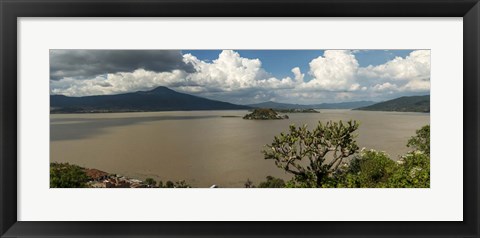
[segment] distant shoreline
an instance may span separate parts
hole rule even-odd
[[[125,113],[138,113],[161,112],[191,112],[200,111],[204,112],[209,111],[250,111],[247,109],[219,109],[221,110],[216,109],[210,110],[172,110],[150,111],[115,111],[101,112],[97,111],[89,112],[91,111],[73,112],[50,112],[50,115],[63,115],[86,114],[104,114]],[[390,112],[395,113],[393,112],[402,113],[416,113],[427,114],[431,112],[402,111],[379,110],[350,109],[323,109],[313,108],[314,110],[331,111],[335,110],[336,111],[351,111],[374,112]],[[240,116],[236,116],[226,115],[221,117],[227,118],[242,117]],[[289,112],[297,114],[301,113],[311,113],[309,112]],[[288,111],[283,113],[289,113]]]
[[[136,110],[116,111],[74,111],[70,112],[64,111],[50,111],[50,114],[97,114],[122,113],[128,113],[155,112],[182,112],[203,111],[247,111],[250,109],[205,109],[183,110],[174,109],[170,110]]]

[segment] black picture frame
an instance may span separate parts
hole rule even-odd
[[[0,233],[2,237],[115,237],[119,236],[136,237],[156,236],[163,237],[191,236],[218,237],[257,237],[262,236],[285,237],[300,237],[304,236],[323,237],[479,237],[479,153],[479,79],[480,5],[478,0],[259,0],[121,0],[117,1],[101,0],[0,0],[1,27],[0,32],[1,45],[0,116]],[[17,74],[17,17],[463,17],[463,23],[464,121],[463,196],[463,209],[464,221],[458,222],[326,222],[135,222],[30,222],[17,220]]]

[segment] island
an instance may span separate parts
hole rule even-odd
[[[290,118],[286,115],[280,115],[274,110],[270,108],[271,109],[267,109],[261,108],[259,109],[254,109],[253,112],[248,114],[243,117],[243,119],[252,120],[272,120],[283,119],[287,119]]]

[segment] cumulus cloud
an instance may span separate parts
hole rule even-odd
[[[416,92],[429,91],[430,89],[430,78],[420,78],[422,79],[417,79],[411,80],[407,83],[400,89],[403,91],[409,91]]]
[[[382,84],[377,84],[372,87],[373,90],[377,92],[392,91],[397,91],[398,87],[397,85],[387,82]]]
[[[333,91],[356,90],[359,88],[359,84],[355,82],[359,65],[354,55],[349,50],[326,50],[323,56],[320,56],[309,63],[310,69],[310,73],[314,78],[306,84],[307,87]]]
[[[291,71],[294,75],[295,81],[298,83],[302,83],[304,82],[304,78],[305,74],[301,73],[301,71],[299,67],[296,67],[291,70]]]
[[[187,80],[196,84],[204,87],[203,91],[216,92],[223,92],[242,91],[246,89],[256,90],[265,89],[274,89],[293,88],[298,81],[304,79],[298,68],[292,70],[299,73],[295,76],[295,80],[289,77],[279,79],[272,76],[263,69],[260,59],[250,59],[242,57],[236,52],[231,50],[224,50],[219,55],[218,59],[209,62],[203,61],[190,54],[184,55],[184,61],[194,66],[196,72],[188,75]]]
[[[358,73],[359,77],[368,82],[380,82],[371,87],[374,91],[409,92],[427,92],[430,88],[430,69],[431,65],[430,60],[430,50],[417,50],[412,52],[404,58],[400,57],[397,57],[392,60],[380,65],[360,68]]]
[[[184,60],[185,62],[193,65],[196,71],[188,76],[189,81],[195,82],[199,85],[204,85],[205,87],[221,91],[233,91],[251,88],[290,88],[294,86],[294,81],[289,77],[278,79],[272,76],[263,69],[261,61],[258,59],[250,59],[242,57],[237,52],[230,50],[224,50],[219,55],[218,59],[212,61],[211,63],[203,61],[190,54],[184,55]]]
[[[419,50],[411,52],[406,58],[397,57],[392,60],[381,65],[375,66],[370,65],[370,66],[360,69],[359,74],[365,76],[369,78],[378,78],[390,80],[408,81],[429,78],[430,72],[430,50]]]
[[[111,73],[124,72],[131,72],[137,69],[143,69],[155,72],[162,72],[176,70],[183,70],[187,72],[193,72],[193,67],[185,63],[182,56],[181,51],[175,50],[50,50],[50,80],[58,80],[63,78],[84,79],[93,78],[98,75]]]
[[[237,52],[230,50],[224,50],[213,61],[204,61],[191,54],[181,55],[176,51],[142,54],[128,54],[131,58],[138,56],[134,64],[126,60],[108,61],[112,54],[91,54],[91,52],[74,51],[72,56],[52,57],[57,61],[64,57],[66,62],[56,64],[51,79],[51,94],[62,94],[70,96],[79,96],[120,93],[151,89],[158,86],[166,86],[178,91],[218,100],[244,104],[273,100],[278,102],[301,103],[315,103],[356,100],[383,100],[398,96],[428,92],[430,88],[430,51],[426,50],[412,51],[407,57],[397,57],[380,65],[360,67],[354,51],[344,50],[327,50],[321,55],[310,60],[307,76],[298,66],[291,69],[291,76],[280,78],[276,77],[265,70],[260,59],[243,57]],[[145,62],[154,55],[157,62]],[[74,66],[75,62],[86,67]],[[101,62],[105,62],[105,67],[101,67]],[[76,56],[80,60],[74,60]]]
[[[143,69],[138,69],[132,72],[125,72],[103,75],[92,78],[80,80],[72,78],[64,78],[60,80],[51,80],[50,82],[51,94],[60,94],[70,96],[80,96],[97,95],[114,94],[151,89],[160,85],[170,86],[179,85],[185,85],[186,72],[181,70],[174,70],[171,72],[164,72],[158,73],[151,71],[147,71]]]
[[[218,58],[211,63],[203,61],[190,54],[184,55],[184,62],[192,64],[196,71],[196,72],[188,76],[191,81],[198,82],[207,87],[216,88],[225,91],[230,91],[254,87],[257,80],[268,77],[268,75],[262,68],[260,59],[250,59],[241,57],[238,53],[231,50],[225,50],[220,53]]]

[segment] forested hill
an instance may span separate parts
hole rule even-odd
[[[354,110],[377,111],[387,111],[410,112],[430,112],[430,95],[425,95],[421,96],[406,96],[386,101],[378,103],[368,106],[354,109]]]
[[[251,109],[248,106],[238,105],[220,101],[212,100],[187,94],[177,92],[166,87],[158,87],[149,91],[142,91],[113,95],[86,96],[84,97],[69,97],[62,95],[50,95],[50,103],[51,113],[73,113],[96,112],[121,112],[144,111],[178,111],[201,110],[224,110]]]

